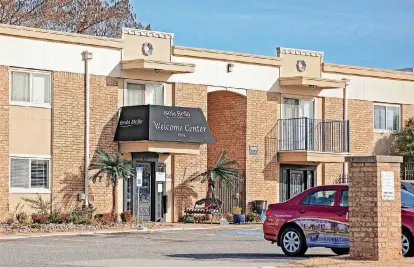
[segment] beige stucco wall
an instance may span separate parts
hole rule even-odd
[[[11,213],[15,212],[17,206],[20,202],[20,206],[24,206],[22,211],[29,213],[35,213],[36,211],[30,207],[29,207],[27,203],[20,198],[24,198],[37,199],[37,194],[33,193],[33,194],[26,193],[22,194],[18,193],[10,193],[9,196],[9,210]],[[46,201],[50,201],[50,194],[39,194],[42,198],[42,199]]]
[[[22,154],[45,155],[51,155],[51,109],[16,106],[10,106],[9,110],[10,120],[10,154]]]
[[[165,38],[150,37],[144,36],[134,35],[128,34],[124,34],[124,39],[123,60],[130,60],[134,59],[143,58],[151,60],[164,61],[170,61],[171,55],[171,39]],[[152,55],[146,56],[143,54],[142,45],[146,42],[152,44],[153,48]]]
[[[279,55],[282,59],[282,64],[280,74],[281,77],[286,77],[301,76],[315,78],[321,78],[321,57],[309,56],[302,55],[284,54]],[[306,69],[303,73],[298,71],[296,65],[298,60],[304,60],[306,64]]]

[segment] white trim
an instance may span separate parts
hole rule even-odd
[[[315,119],[316,117],[316,98],[309,97],[304,97],[292,95],[286,94],[282,94],[281,96],[281,100],[280,105],[281,103],[280,119],[287,119],[289,118],[285,118],[284,109],[284,99],[292,99],[303,100],[312,101],[313,103],[313,118],[311,119]]]
[[[45,155],[29,154],[9,154],[10,159],[11,157],[18,158],[25,158],[40,159],[44,159],[46,160],[51,159],[51,155]]]
[[[42,108],[46,108],[50,109],[51,107],[53,92],[52,76],[52,72],[49,71],[37,70],[22,68],[10,67],[9,70],[9,104],[13,106],[33,107]],[[30,100],[32,97],[32,93],[33,89],[32,84],[32,74],[43,74],[48,76],[49,78],[50,92],[49,99],[50,103],[38,103],[19,101],[13,101],[12,98],[12,72],[16,72],[27,73],[29,74]]]
[[[373,131],[374,133],[389,134],[395,133],[401,130],[402,128],[402,121],[401,110],[401,106],[400,104],[396,104],[380,103],[374,102],[373,105],[372,110],[373,108]],[[386,110],[385,117],[385,129],[376,129],[375,126],[375,106],[393,107],[397,107],[399,112],[399,126],[397,130],[392,130],[386,129],[387,127],[387,112]]]
[[[50,189],[36,188],[10,188],[9,191],[10,194],[50,194],[51,192],[51,190]]]
[[[167,83],[150,81],[140,80],[128,79],[124,79],[123,92],[123,98],[122,107],[126,106],[127,88],[127,84],[134,84],[143,85],[144,87],[144,95],[145,101],[144,105],[146,105],[148,104],[147,100],[146,91],[145,85],[162,85],[163,87],[163,104],[165,107],[166,103],[166,99],[167,93],[166,95],[167,87]]]

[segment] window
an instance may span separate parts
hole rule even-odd
[[[146,104],[159,105],[164,105],[164,90],[163,85],[155,84],[145,84],[127,83],[126,88],[124,102],[124,106],[142,105]]]
[[[400,107],[398,106],[384,105],[374,105],[374,129],[381,130],[398,131],[400,128]]]
[[[51,98],[51,75],[48,73],[24,71],[11,71],[11,102],[14,104],[20,104],[38,106],[50,106]]]
[[[10,189],[35,189],[34,191],[41,189],[49,189],[49,159],[22,158],[18,158],[14,157],[10,161],[11,168],[10,169]]]
[[[343,190],[341,193],[340,206],[343,207],[348,207],[348,190]]]
[[[327,206],[333,206],[334,204],[335,194],[336,190],[321,190],[312,193],[305,197],[301,202],[302,205]]]

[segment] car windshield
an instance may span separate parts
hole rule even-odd
[[[401,190],[401,197],[402,207],[406,207],[406,208],[410,207],[414,207],[414,194],[411,193],[407,191],[403,190]]]

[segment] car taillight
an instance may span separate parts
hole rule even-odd
[[[271,210],[267,209],[265,213],[266,217],[270,216],[271,214]]]

